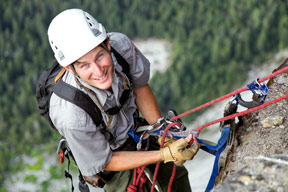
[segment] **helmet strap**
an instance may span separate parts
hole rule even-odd
[[[109,54],[110,52],[110,51],[107,46],[106,44],[106,40],[104,41],[100,44],[101,47],[105,49]]]
[[[75,69],[73,63],[70,65],[70,67],[73,72],[75,77],[79,77],[80,78]]]

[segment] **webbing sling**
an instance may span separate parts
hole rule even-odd
[[[229,135],[230,131],[230,127],[224,127],[222,130],[220,138],[218,140],[217,145],[213,146],[196,137],[196,139],[199,144],[203,144],[205,146],[201,146],[200,148],[208,153],[209,153],[215,156],[214,164],[213,167],[211,175],[207,186],[205,192],[207,192],[211,191],[214,186],[214,184],[215,180],[219,173],[219,159],[221,154],[225,149],[226,145]],[[183,138],[180,136],[172,136],[177,139]]]
[[[201,149],[215,156],[214,164],[213,167],[211,175],[207,186],[205,190],[205,192],[207,192],[211,191],[214,186],[214,184],[215,180],[218,175],[219,171],[219,165],[218,167],[219,159],[220,155],[225,148],[226,146],[227,140],[229,136],[230,128],[228,127],[223,127],[221,135],[216,146],[211,145],[207,143],[206,143],[200,139],[196,138],[198,142],[199,143],[204,145],[205,146],[201,146]]]

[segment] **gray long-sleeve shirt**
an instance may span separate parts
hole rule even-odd
[[[84,110],[73,104],[61,98],[54,94],[51,96],[49,116],[61,135],[65,137],[71,149],[77,163],[77,164],[83,175],[90,176],[101,172],[103,169],[111,159],[112,155],[112,151],[120,147],[125,142],[128,137],[128,132],[134,125],[133,114],[136,110],[135,97],[131,91],[129,99],[122,107],[119,113],[113,116],[111,124],[109,128],[109,132],[112,133],[115,139],[109,143],[108,139],[100,132],[100,128],[96,126],[91,118]],[[119,33],[109,33],[110,45],[129,63],[129,67],[131,78],[132,87],[135,88],[141,87],[147,84],[149,79],[150,63],[136,47],[132,43],[126,35]],[[112,56],[114,67],[112,87],[112,91],[98,89],[87,84],[80,79],[80,83],[84,86],[95,92],[100,103],[104,110],[119,105],[119,99],[123,91],[122,85],[124,80],[115,72],[116,70],[125,76],[125,74],[121,72],[122,68],[117,62],[114,56]],[[95,102],[95,98],[83,89],[79,87],[71,73],[67,71],[62,78],[67,83],[87,93]],[[105,123],[107,124],[109,119],[108,115],[102,112],[102,116]]]

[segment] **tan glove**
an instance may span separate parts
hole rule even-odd
[[[163,142],[163,147],[167,147],[174,142],[178,140],[177,139],[168,137],[165,137],[164,144]],[[178,167],[178,165],[183,165],[185,162],[185,160],[181,161],[175,161],[175,163]],[[158,143],[161,147],[162,138],[164,137],[160,136],[158,138]]]
[[[168,146],[174,142],[178,140],[177,139],[168,137],[165,137],[165,138],[164,142],[163,147],[167,147]],[[162,138],[164,137],[160,136],[158,138],[158,143],[161,147]]]
[[[195,142],[188,148],[186,148],[188,144],[188,142],[184,141],[186,140],[182,138],[172,143],[166,147],[160,149],[160,154],[163,161],[164,159],[164,163],[170,162],[171,161],[175,162],[176,165],[181,165],[187,160],[192,160],[198,151],[200,147],[200,144]]]

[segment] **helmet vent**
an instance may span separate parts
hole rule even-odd
[[[64,67],[69,65],[74,62],[79,58],[84,55],[90,50],[101,44],[107,37],[106,29],[92,16],[88,13],[80,9],[67,9],[56,16],[51,22],[48,28],[47,34],[48,36],[48,42],[54,53],[54,58],[58,61],[60,65]]]

